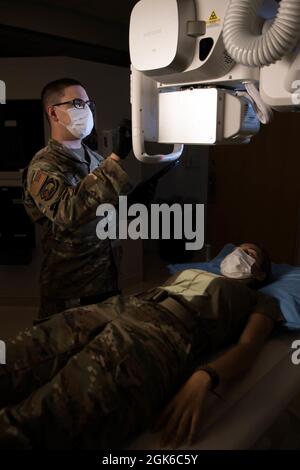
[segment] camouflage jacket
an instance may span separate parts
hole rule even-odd
[[[99,240],[96,234],[96,226],[99,220],[96,216],[96,210],[99,204],[104,203],[118,204],[118,194],[126,194],[131,188],[127,175],[118,163],[110,158],[105,160],[98,154],[83,144],[86,152],[86,162],[81,161],[77,155],[54,139],[50,139],[47,146],[37,153],[24,173],[23,179],[24,201],[25,208],[31,219],[42,226],[42,243],[44,255],[40,274],[41,291],[42,295],[68,299],[105,293],[115,289],[117,285],[117,275],[110,240]]]

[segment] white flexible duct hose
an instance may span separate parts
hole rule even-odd
[[[243,96],[247,98],[251,103],[259,119],[262,124],[267,124],[271,121],[273,114],[272,108],[265,103],[260,95],[259,91],[254,83],[245,83],[246,92],[241,91],[237,91],[236,94],[238,96]]]
[[[271,27],[263,34],[258,36],[251,32],[252,26],[257,23],[257,13],[262,3],[262,0],[231,0],[225,17],[223,31],[223,37],[225,46],[230,56],[238,63],[248,66],[260,67],[269,65],[283,58],[286,54],[290,52],[300,36],[300,0],[281,0],[278,13]]]

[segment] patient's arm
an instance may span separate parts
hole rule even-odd
[[[208,364],[218,373],[221,383],[235,378],[248,369],[253,363],[256,356],[261,349],[265,341],[269,336],[274,326],[274,321],[270,318],[260,313],[254,313],[250,316],[246,326],[239,339],[238,343],[215,360]],[[197,371],[194,373],[203,374],[207,374],[205,371]]]
[[[163,429],[161,444],[164,445],[171,443],[175,448],[183,444],[186,438],[189,444],[193,442],[201,420],[203,404],[210,387],[211,381],[210,377],[207,372],[196,370],[171,401],[160,416],[157,422],[155,430]],[[254,313],[250,316],[246,326],[239,339],[238,343],[215,360],[209,363],[210,367],[214,368],[217,372],[220,378],[221,383],[232,379],[238,376],[252,365],[256,356],[261,349],[265,341],[269,336],[274,326],[274,321],[269,317],[260,313]]]

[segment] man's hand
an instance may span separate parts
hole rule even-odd
[[[111,153],[108,158],[110,158],[115,161],[118,162],[122,161],[121,160],[120,157],[118,157],[115,153]]]
[[[187,439],[188,446],[192,444],[196,436],[201,420],[203,404],[211,383],[211,377],[204,371],[196,371],[186,382],[160,415],[154,427],[154,432],[162,431],[160,445],[164,447],[169,444],[174,448],[181,446]]]
[[[113,143],[112,150],[113,154],[115,154],[121,159],[125,159],[130,152],[132,148],[132,140],[131,121],[127,119],[123,119],[120,124],[118,128],[113,130],[112,143]]]

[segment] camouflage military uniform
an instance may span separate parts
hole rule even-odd
[[[115,296],[98,305],[75,308],[59,314],[23,333],[7,343],[7,365],[0,368],[0,449],[27,449],[36,448],[59,449],[105,449],[122,447],[127,440],[151,423],[155,413],[168,401],[185,379],[185,372],[188,368],[191,354],[191,333],[165,309],[157,304],[132,297],[124,300],[119,296]]]
[[[131,187],[127,175],[118,163],[110,159],[104,159],[84,145],[87,161],[81,161],[78,155],[51,138],[47,146],[36,154],[29,166],[27,175],[24,179],[24,205],[31,219],[42,226],[42,242],[44,254],[40,279],[42,300],[40,318],[79,304],[78,299],[103,294],[115,293],[117,289],[117,274],[110,241],[97,239],[96,226],[99,220],[96,216],[96,209],[100,203],[110,203],[114,205],[118,202],[118,195],[127,193]]]
[[[0,449],[10,448],[85,449],[108,449],[122,447],[135,435],[145,429],[191,374],[208,353],[214,352],[236,341],[246,324],[251,313],[260,312],[277,322],[282,314],[274,298],[250,289],[244,284],[218,276],[209,276],[199,270],[188,270],[186,274],[178,274],[170,278],[164,286],[135,297],[123,298],[119,296],[112,297],[101,304],[75,308],[54,316],[40,325],[26,331],[7,343],[7,365],[0,367]],[[168,296],[164,288],[173,290],[171,298],[185,300],[184,314],[166,308],[161,302],[161,296]]]

